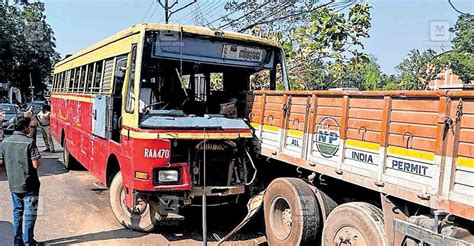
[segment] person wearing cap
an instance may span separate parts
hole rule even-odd
[[[28,136],[32,130],[31,125],[31,119],[20,115],[14,125],[14,133],[3,140],[0,153],[0,165],[5,165],[13,206],[13,229],[14,245],[40,245],[34,238],[34,231],[37,213],[40,183],[37,169],[38,170],[41,164],[40,160],[41,156],[35,143],[32,138]]]

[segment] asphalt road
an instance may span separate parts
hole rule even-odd
[[[47,245],[186,245],[202,245],[200,210],[198,209],[190,212],[186,220],[157,229],[154,233],[140,233],[124,229],[116,220],[110,208],[108,197],[110,193],[99,184],[97,179],[85,170],[77,170],[67,171],[62,164],[62,152],[58,150],[55,154],[42,152],[42,165],[40,169],[40,179],[41,183],[39,211],[35,232],[35,239]],[[0,166],[0,245],[12,245],[12,205],[4,166]],[[229,211],[230,208],[221,208],[208,210],[209,225],[208,229],[209,233],[208,239],[214,246],[216,241],[211,235],[215,233],[221,236],[232,229],[243,217],[242,211]],[[231,238],[231,242],[227,242],[223,245],[254,245],[264,241],[262,223],[258,217],[253,223]],[[38,143],[40,151],[44,150],[44,143],[38,134]]]

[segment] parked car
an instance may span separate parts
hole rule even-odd
[[[13,123],[17,116],[22,114],[21,113],[20,108],[16,104],[4,103],[0,103],[0,111],[3,111],[4,116],[3,121],[3,128],[4,134],[8,134],[13,132]]]

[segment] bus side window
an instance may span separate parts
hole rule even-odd
[[[85,65],[81,67],[81,71],[80,80],[77,86],[77,92],[79,93],[83,93],[84,91],[86,78],[87,68]]]
[[[115,58],[113,58],[106,60],[105,63],[103,79],[101,86],[100,92],[102,93],[109,94],[111,93],[112,80],[114,63]]]
[[[54,91],[56,87],[58,76],[58,74],[54,74],[52,78],[52,91]]]
[[[75,75],[74,80],[73,87],[71,91],[72,92],[74,92],[78,90],[80,82],[80,78],[81,68],[76,68],[75,71]]]
[[[66,73],[65,80],[64,78],[62,89],[61,91],[64,92],[68,92],[69,85],[70,85],[72,74],[72,70],[68,70]]]
[[[93,76],[94,72],[94,63],[93,65],[92,63],[87,65],[87,75],[85,87],[85,92],[86,94],[90,94],[90,90],[92,85]]]
[[[93,83],[92,88],[92,94],[97,93],[100,91],[100,87],[103,73],[103,65],[104,61],[97,61],[95,65],[95,74]]]
[[[134,107],[135,99],[133,95],[134,93],[134,82],[135,74],[136,54],[136,50],[137,48],[136,44],[132,44],[131,60],[129,70],[129,75],[128,86],[126,92],[126,101],[125,99],[126,104],[125,111],[128,113],[133,113],[134,111]]]
[[[57,86],[57,91],[63,90],[62,89],[64,84],[65,78],[68,72],[67,70],[66,72],[62,72],[60,77],[60,81],[59,79]]]

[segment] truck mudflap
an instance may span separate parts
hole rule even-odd
[[[414,224],[402,220],[394,219],[394,230],[410,238],[414,239],[419,240],[419,245],[434,245],[457,246],[472,246],[473,244],[462,240],[451,237],[444,236],[440,234],[430,230]]]
[[[218,240],[218,245],[220,245],[229,238],[233,235],[249,222],[257,213],[261,208],[263,204],[264,191],[263,191],[258,194],[254,196],[248,201],[247,206],[248,213],[247,214],[241,222],[232,230],[223,237],[221,238],[215,234],[214,233],[214,237]]]

